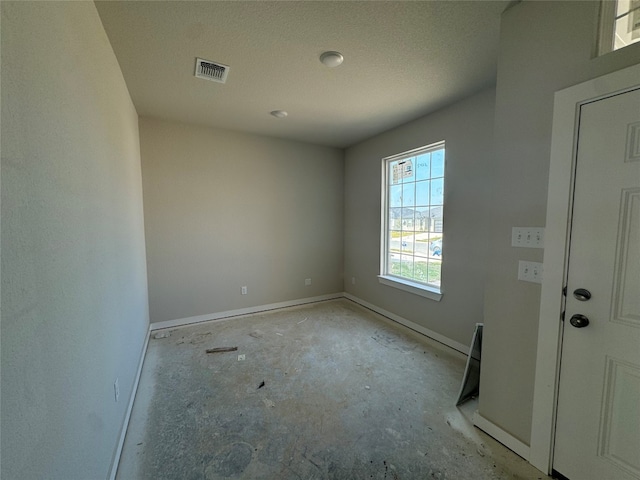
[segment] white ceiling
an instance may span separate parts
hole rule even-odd
[[[510,1],[409,1],[408,2],[344,1],[263,1],[255,2],[233,1],[96,1],[97,8],[120,65],[134,103],[140,115],[156,117],[338,147],[346,147],[469,95],[495,83],[500,16]],[[194,78],[195,57],[230,65],[226,85]],[[332,70],[319,62],[319,55],[325,50],[337,50],[345,56],[344,64]],[[277,109],[286,110],[290,115],[284,119],[273,118],[268,112]]]

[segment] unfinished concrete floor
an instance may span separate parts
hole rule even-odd
[[[118,480],[155,479],[213,480],[218,479],[536,479],[547,478],[528,463],[471,425],[471,415],[476,407],[472,401],[459,410],[455,405],[466,357],[438,343],[422,337],[346,299],[342,299],[171,330],[171,337],[150,340],[142,375],[118,471]],[[205,350],[217,347],[239,347],[235,352],[207,354]]]

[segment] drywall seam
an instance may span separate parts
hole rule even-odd
[[[488,420],[476,411],[473,417],[473,424],[478,428],[505,446],[524,459],[528,461],[530,454],[530,447]]]
[[[469,346],[462,344],[402,317],[363,300],[350,294],[345,292],[344,297],[394,321],[401,324],[406,327],[443,344],[466,355],[469,353]]]
[[[147,349],[151,333],[151,324],[149,326],[141,354],[132,390],[129,399],[126,412],[121,429],[119,440],[114,454],[112,463],[108,477],[111,480],[115,480],[120,459],[122,452],[127,431],[140,379],[143,366],[146,356]]]
[[[185,326],[203,322],[224,320],[233,317],[261,312],[306,304],[335,299],[343,298],[344,294],[343,292],[333,294],[329,294],[313,297],[309,297],[295,300],[233,310],[226,311],[215,313],[153,323],[149,326],[151,331],[170,328]]]

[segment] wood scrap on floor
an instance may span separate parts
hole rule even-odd
[[[239,347],[235,346],[237,347],[218,347],[210,349],[207,349],[206,352],[207,354],[218,353],[230,352],[237,351]]]

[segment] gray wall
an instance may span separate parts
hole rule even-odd
[[[140,129],[149,284],[150,309],[152,322],[178,319],[338,292],[342,292],[343,238],[343,155],[342,150],[215,129],[141,118]],[[248,295],[241,295],[241,286],[248,286]],[[312,278],[312,286],[303,285],[306,278]]]
[[[476,321],[482,321],[488,216],[487,203],[489,180],[494,173],[491,169],[495,91],[491,88],[454,105],[379,135],[348,149],[346,153],[345,176],[345,290],[355,296],[465,345],[469,345]],[[442,277],[443,298],[439,303],[380,283],[377,277],[379,273],[381,216],[381,158],[442,140],[446,142],[444,229],[446,233]],[[351,277],[356,277],[356,284],[351,284]]]
[[[540,285],[517,281],[518,260],[542,261],[543,251],[510,247],[511,227],[516,226],[544,226],[545,221],[554,92],[567,87],[636,63],[640,60],[640,44],[594,59],[599,2],[534,2],[524,1],[503,13],[498,70],[495,130],[496,154],[492,163],[490,219],[489,266],[485,298],[485,324],[479,411],[482,415],[528,445],[530,437],[540,294]]]
[[[2,2],[2,131],[2,231],[1,446],[1,478],[6,479],[106,479],[111,464],[148,326],[148,313],[140,163],[137,116],[93,2]],[[119,376],[121,401],[115,403],[113,383]]]

